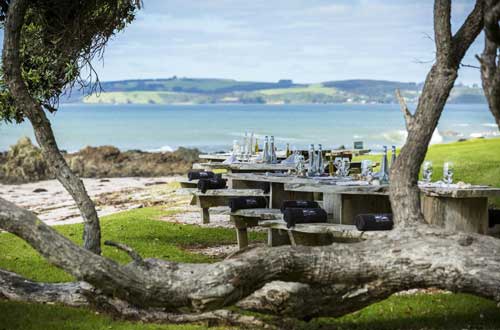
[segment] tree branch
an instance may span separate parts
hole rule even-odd
[[[447,67],[451,58],[452,52],[452,42],[451,21],[450,23],[451,15],[451,0],[435,0],[434,5],[434,28],[436,51],[437,61],[438,65],[441,65]]]
[[[396,89],[395,93],[398,101],[400,105],[401,110],[404,116],[407,130],[411,128],[413,120],[413,116],[408,108],[405,100],[401,94],[399,89]]]
[[[487,8],[489,8],[485,11],[484,18],[484,27],[485,33],[487,38],[492,41],[496,44],[500,44],[500,28],[499,24],[500,16],[500,2],[495,0],[487,0]]]
[[[141,265],[145,265],[143,258],[134,250],[130,247],[124,244],[111,241],[110,242],[109,240],[104,242],[105,245],[115,247],[127,253],[137,264]]]
[[[453,56],[455,65],[459,64],[470,46],[481,32],[483,25],[483,21],[485,5],[484,0],[477,0],[474,8],[460,28],[453,37]]]
[[[114,297],[142,308],[161,308],[168,312],[189,311],[197,312],[217,309],[234,304],[273,281],[300,282],[315,287],[323,287],[345,285],[353,298],[352,288],[365,285],[382,287],[381,296],[407,289],[433,287],[454,291],[465,292],[500,301],[500,239],[470,233],[467,246],[460,244],[464,235],[431,228],[427,225],[415,226],[407,231],[394,230],[377,238],[354,244],[339,243],[324,247],[287,246],[274,248],[257,248],[234,258],[211,264],[192,264],[176,263],[155,259],[146,259],[147,267],[141,267],[134,263],[122,265],[79,247],[39,220],[32,214],[0,198],[0,228],[21,237],[52,263],[76,277],[90,284],[105,296]],[[358,301],[354,299],[351,308],[359,307],[369,297],[364,296]]]

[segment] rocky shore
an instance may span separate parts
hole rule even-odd
[[[195,149],[180,148],[173,152],[150,153],[138,150],[126,151],[121,151],[117,148],[112,146],[102,146],[100,147],[87,147],[75,153],[65,153],[64,157],[73,171],[82,178],[139,177],[160,177],[186,173],[198,159],[199,151]],[[6,152],[0,153],[0,183],[9,184],[19,184],[53,179],[54,177],[42,156],[39,148],[33,145],[29,138],[23,137]]]

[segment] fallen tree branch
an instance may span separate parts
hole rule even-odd
[[[235,304],[262,288],[268,283],[277,281],[302,283],[308,285],[317,297],[321,291],[324,297],[320,301],[337,301],[331,308],[326,309],[309,307],[309,316],[332,315],[348,306],[349,311],[357,310],[372,302],[384,299],[390,294],[408,289],[433,287],[456,292],[465,292],[500,301],[500,239],[470,233],[464,240],[464,234],[452,233],[425,225],[415,226],[405,231],[395,230],[380,238],[351,244],[335,244],[323,247],[287,246],[272,248],[256,248],[230,259],[211,264],[184,264],[155,259],[144,259],[148,267],[140,267],[135,262],[125,265],[120,265],[111,260],[92,253],[76,245],[39,220],[30,212],[23,210],[0,198],[0,228],[16,235],[25,240],[53,264],[60,267],[80,280],[89,283],[104,296],[113,297],[143,309],[158,309],[171,313],[203,312],[218,309]],[[293,295],[295,301],[292,305],[298,306],[299,295]],[[302,301],[306,304],[313,300],[308,298]],[[294,312],[292,306],[284,311]]]

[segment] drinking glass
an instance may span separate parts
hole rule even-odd
[[[343,162],[341,157],[336,157],[334,161],[335,166],[337,170],[336,169],[336,173],[339,177],[340,176],[343,174]]]
[[[433,165],[431,161],[425,161],[423,165],[423,181],[426,183],[430,183],[432,179],[433,169]]]
[[[373,162],[370,160],[362,160],[361,165],[361,176],[365,178],[372,175],[373,166]]]
[[[349,175],[350,163],[350,159],[348,158],[344,158],[342,159],[343,167],[343,176],[346,177]]]
[[[452,162],[445,162],[443,166],[443,181],[449,185],[453,182],[454,167]]]

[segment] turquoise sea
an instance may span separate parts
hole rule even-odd
[[[365,146],[375,149],[380,149],[382,145],[402,145],[405,138],[404,122],[398,105],[361,105],[341,104],[317,105],[117,105],[63,104],[57,113],[49,115],[60,147],[70,152],[78,150],[85,146],[114,145],[123,150],[136,149],[152,151],[171,150],[181,146],[196,147],[204,151],[229,150],[233,140],[242,138],[245,131],[254,131],[261,141],[264,135],[275,135],[278,146],[287,143],[298,148],[314,143],[321,143],[327,148],[352,145],[353,141],[364,141]],[[491,136],[498,136],[498,129],[494,123],[493,118],[485,104],[465,104],[461,105],[448,105],[443,114],[438,129],[433,139],[433,144],[482,135]],[[26,135],[33,138],[32,130],[29,122],[18,125],[0,123],[0,150],[6,150],[22,136]]]

